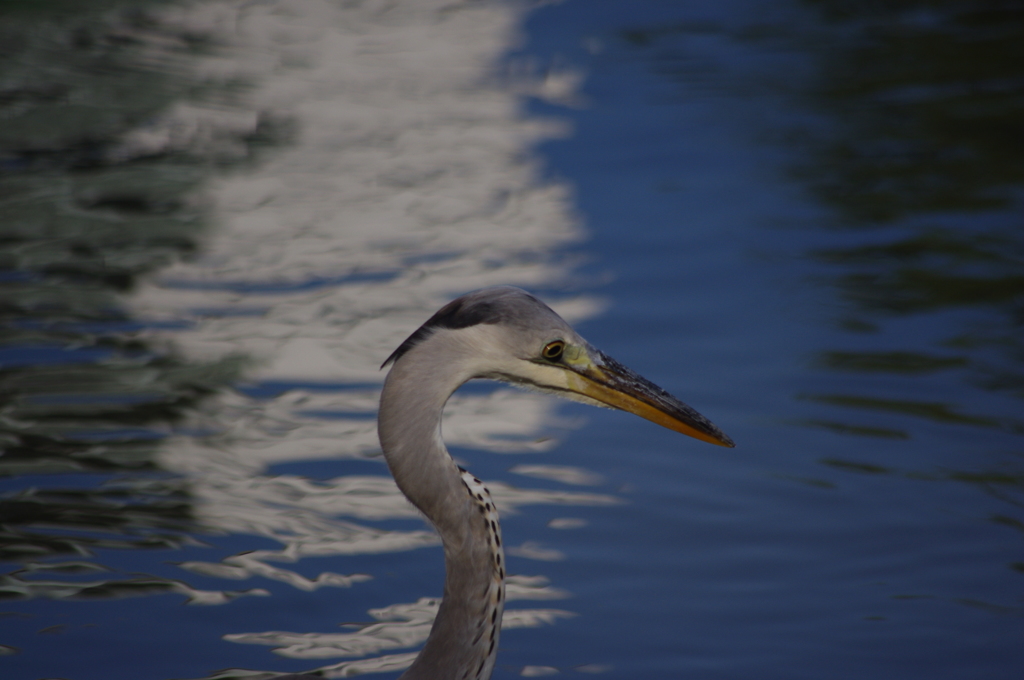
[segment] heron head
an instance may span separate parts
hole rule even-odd
[[[664,390],[590,345],[547,305],[525,291],[512,287],[496,287],[473,292],[456,299],[441,309],[397,348],[384,365],[397,361],[420,344],[453,349],[460,358],[463,371],[462,379],[487,378],[522,385],[586,403],[630,412],[670,429],[713,444],[732,447],[733,441],[701,414]]]

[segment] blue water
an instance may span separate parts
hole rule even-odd
[[[605,47],[594,56],[578,57],[588,66],[590,107],[574,115],[577,137],[543,147],[553,171],[572,178],[602,266],[613,272],[610,310],[581,331],[606,348],[629,338],[625,361],[684,397],[699,393],[697,404],[737,440],[736,451],[705,451],[615,417],[601,417],[565,445],[584,457],[608,452],[599,469],[635,490],[635,513],[618,513],[613,532],[620,547],[602,556],[587,555],[585,571],[618,581],[620,588],[600,593],[604,634],[625,652],[621,677],[1014,677],[1021,661],[1019,392],[979,390],[975,365],[948,337],[965,329],[1015,326],[996,309],[956,304],[956,280],[936,311],[898,316],[861,311],[837,294],[835,281],[850,271],[816,262],[815,251],[852,249],[946,229],[966,246],[989,224],[1021,214],[1011,192],[1003,217],[931,210],[899,220],[848,224],[792,178],[806,150],[783,139],[819,112],[805,107],[815,86],[807,59],[828,54],[807,48],[800,28],[814,15],[798,12],[792,31],[759,44],[741,38],[767,19],[779,31],[765,4],[718,6],[713,16],[695,17],[690,8],[647,5],[625,21],[613,3],[591,3],[586,10],[571,4],[536,15],[537,41],[553,52],[598,36]],[[822,357],[844,353],[883,365],[840,372],[821,365]],[[766,42],[765,61],[796,65],[754,84]],[[610,37],[637,26],[649,36],[631,45]],[[873,327],[846,331],[843,316],[862,314]],[[919,371],[911,366],[917,353],[932,361]],[[987,370],[1017,372],[1003,360]],[[640,568],[645,576],[626,580],[624,572]],[[885,277],[884,251],[873,257]],[[906,352],[886,365],[884,352]],[[580,37],[563,42],[567,25]]]
[[[583,261],[566,282],[541,288],[541,295],[591,294],[607,302],[604,311],[576,325],[588,341],[697,408],[737,441],[735,450],[711,447],[622,413],[559,405],[560,416],[586,421],[539,457],[508,456],[465,446],[451,446],[460,462],[482,478],[525,488],[595,492],[621,500],[606,506],[527,505],[502,518],[506,545],[535,543],[562,555],[552,562],[509,553],[509,573],[544,576],[572,596],[549,602],[511,602],[509,607],[569,609],[576,616],[503,633],[495,678],[521,677],[525,668],[608,678],[1017,678],[1024,663],[1024,462],[1022,452],[1024,253],[1019,228],[1024,171],[1014,142],[1020,142],[1021,12],[932,5],[857,9],[816,2],[630,3],[619,0],[578,0],[535,8],[524,20],[522,45],[506,57],[585,73],[578,106],[523,98],[525,115],[567,121],[573,134],[534,147],[545,177],[568,183],[587,238],[558,255]],[[4,569],[18,578],[80,582],[153,579],[149,590],[28,597],[9,589],[0,609],[0,675],[6,678],[201,678],[225,667],[300,672],[338,659],[281,659],[264,646],[228,643],[222,635],[253,631],[340,632],[339,624],[367,622],[370,609],[439,594],[444,571],[439,548],[301,559],[281,566],[311,579],[323,571],[374,576],[353,586],[305,592],[260,576],[238,582],[183,570],[177,565],[281,547],[257,533],[207,533],[191,525],[201,502],[160,469],[156,438],[201,436],[175,420],[205,410],[208,395],[231,391],[255,410],[293,389],[328,395],[371,389],[364,381],[247,380],[234,362],[204,366],[131,333],[168,325],[118,317],[115,286],[62,308],[52,301],[82,288],[39,266],[57,291],[56,297],[16,270],[0,282],[10,291],[0,372],[15,419],[6,423]],[[314,480],[384,473],[378,457],[367,460],[296,459],[271,465],[264,473]],[[363,283],[392,284],[392,274],[369,272],[292,282],[208,283],[206,289],[258,294]],[[579,467],[601,476],[597,487],[575,487],[513,473],[522,462]],[[208,591],[264,589],[217,606],[188,606],[173,582]],[[26,577],[23,565],[77,561],[102,565],[115,575],[69,568]],[[367,412],[313,406],[295,413],[328,421],[368,419]],[[383,530],[417,531],[419,519],[353,519]],[[152,259],[131,276],[159,270],[164,251],[151,244]],[[408,253],[409,265],[445,261],[434,252]],[[551,528],[560,517],[586,520],[572,531]],[[171,279],[168,289],[204,287]]]

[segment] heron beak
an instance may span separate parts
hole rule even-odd
[[[578,358],[566,360],[566,364],[570,367],[568,385],[569,389],[583,396],[611,407],[632,413],[667,428],[700,440],[721,446],[734,447],[733,441],[705,417],[661,388],[613,359],[590,347],[591,352],[581,352]]]

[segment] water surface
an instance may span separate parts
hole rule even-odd
[[[1024,272],[1021,238],[1021,13],[1003,6],[907,3],[854,10],[827,2],[732,2],[706,7],[593,0],[538,7],[308,2],[93,3],[88,12],[51,2],[4,9],[0,208],[3,226],[2,434],[2,672],[13,678],[207,678],[223,669],[397,674],[426,636],[444,575],[438,540],[392,485],[380,458],[373,424],[383,359],[441,304],[463,291],[503,282],[527,287],[552,303],[594,344],[700,409],[737,441],[736,450],[715,449],[629,416],[482,384],[467,386],[451,400],[444,431],[453,455],[489,484],[500,506],[512,582],[495,678],[590,674],[623,678],[1014,677],[1024,659],[1021,375]]]

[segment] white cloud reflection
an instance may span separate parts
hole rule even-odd
[[[415,603],[394,605],[368,612],[378,622],[361,626],[355,632],[339,633],[291,633],[278,631],[259,633],[231,635],[227,638],[233,642],[273,646],[276,654],[291,658],[316,659],[359,656],[419,645],[425,641],[440,603],[438,598],[423,598]],[[504,629],[531,627],[552,623],[558,619],[573,617],[573,613],[557,609],[513,609],[506,611],[502,624]],[[546,579],[514,576],[509,578],[508,599],[558,599],[569,596],[562,591],[548,587]]]
[[[183,431],[207,433],[170,437],[161,455],[161,466],[189,477],[199,519],[216,531],[272,537],[284,547],[232,556],[219,563],[189,562],[180,566],[192,572],[229,579],[270,578],[302,590],[356,585],[370,576],[326,573],[310,578],[271,563],[292,563],[304,557],[402,551],[438,543],[430,530],[382,530],[353,522],[417,517],[386,474],[314,481],[295,475],[267,475],[268,467],[290,462],[374,456],[379,452],[374,417],[382,374],[378,367],[394,348],[440,305],[461,292],[499,283],[552,288],[572,275],[565,249],[583,238],[566,185],[541,178],[531,145],[567,132],[562,123],[523,116],[522,94],[577,104],[579,75],[564,70],[534,77],[530,68],[500,69],[499,62],[515,45],[523,8],[513,3],[267,1],[231,0],[167,9],[163,21],[211,38],[212,48],[193,66],[209,85],[231,93],[215,102],[181,104],[124,137],[115,155],[130,158],[171,151],[217,159],[240,157],[249,148],[233,141],[272,126],[290,131],[290,140],[220,174],[199,196],[216,226],[199,257],[164,270],[132,300],[139,316],[188,322],[184,330],[164,332],[177,351],[198,360],[238,355],[251,361],[247,388],[220,396]],[[501,389],[490,394],[456,394],[446,411],[445,432],[449,444],[498,452],[534,452],[551,446],[552,431],[568,426],[545,397]],[[331,635],[260,633],[227,636],[232,641],[275,645],[279,653],[306,658],[361,655],[412,646],[424,639],[437,604],[427,598],[396,613],[380,609],[381,622],[356,632]],[[607,495],[520,489],[488,482],[503,513],[527,504],[603,505],[617,502]],[[400,669],[412,654],[339,664],[331,674]],[[570,614],[559,610],[507,610],[504,627],[538,625]],[[601,303],[588,296],[553,301],[570,323],[595,314]],[[547,599],[560,590],[513,581],[509,597]],[[521,552],[550,560],[558,552],[527,545]],[[565,476],[535,467],[533,474],[555,480]],[[593,481],[581,470],[570,483]]]

